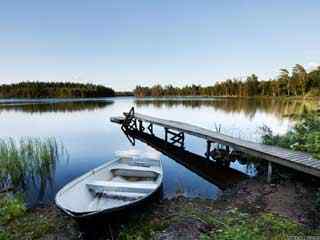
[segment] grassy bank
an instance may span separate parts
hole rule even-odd
[[[200,199],[187,199],[183,197],[169,200],[164,200],[147,205],[143,210],[129,216],[124,224],[114,224],[113,219],[106,218],[99,230],[94,226],[87,228],[95,233],[95,239],[118,239],[129,240],[152,239],[200,239],[204,240],[213,239],[217,240],[252,239],[285,239],[289,236],[320,236],[318,212],[313,203],[314,199],[311,193],[316,189],[307,183],[292,181],[286,181],[270,185],[258,179],[252,179],[242,182],[228,191],[219,199],[215,201]],[[1,208],[0,215],[0,240],[29,239],[84,239],[91,234],[86,233],[71,219],[62,215],[54,206],[38,207],[27,210],[21,199],[6,194],[0,196],[0,204]]]
[[[246,240],[255,239],[287,239],[288,236],[320,236],[317,214],[317,211],[311,203],[314,200],[308,192],[312,189],[301,183],[297,184],[289,182],[270,185],[262,181],[256,179],[252,179],[241,183],[225,193],[223,197],[216,201],[193,199],[178,198],[173,200],[166,200],[155,206],[151,212],[143,216],[140,216],[133,220],[128,226],[124,226],[120,234],[120,239],[201,239],[205,240],[209,239],[226,240],[242,239]]]
[[[50,206],[27,209],[22,197],[6,193],[0,195],[0,240],[9,240],[22,239],[26,240],[41,239],[77,239],[79,232],[73,222],[61,215],[59,213],[56,209]]]
[[[51,185],[55,170],[56,163],[63,157],[68,156],[62,144],[58,143],[56,139],[52,138],[25,138],[18,139],[10,138],[0,139],[0,231],[0,240],[11,239],[36,239],[51,231],[61,225],[54,221],[54,214],[47,214],[49,209],[44,209],[36,208],[28,209],[24,197],[24,191],[30,187],[34,187],[38,189],[38,194],[45,192],[46,188]]]

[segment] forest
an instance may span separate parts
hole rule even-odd
[[[249,75],[245,80],[235,79],[228,79],[224,81],[218,82],[211,86],[191,85],[192,86],[176,87],[169,85],[164,86],[159,85],[151,86],[153,87],[137,86],[134,90],[134,95],[138,97],[151,96],[159,97],[160,96],[221,96],[244,97],[267,96],[275,97],[284,96],[320,96],[320,66],[313,70],[308,72],[302,65],[297,64],[293,67],[291,72],[286,69],[281,69],[278,76],[274,79],[264,80],[260,80],[255,74]]]
[[[116,95],[113,89],[101,85],[87,84],[76,83],[66,82],[20,82],[22,83],[10,84],[6,84],[0,85],[0,98],[82,98],[105,97],[111,97]]]

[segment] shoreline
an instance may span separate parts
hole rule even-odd
[[[202,98],[215,99],[213,98],[232,99],[264,99],[262,98],[271,99],[269,98],[276,99],[320,99],[320,96],[227,96],[219,95],[215,96],[207,95],[178,95],[156,96],[145,96],[125,95],[114,95],[116,96],[94,97],[45,97],[33,98],[19,97],[19,96],[8,98],[4,98],[0,97],[0,101],[11,100],[23,101],[24,100],[54,100],[54,99],[58,100],[62,100],[85,99],[92,100],[96,99],[117,98],[123,98],[130,97],[138,99],[146,99],[150,98],[161,99],[189,98],[191,99]]]
[[[64,215],[52,204],[37,207],[27,210],[25,214],[11,221],[8,225],[0,226],[0,240],[1,238],[1,230],[7,230],[14,239],[30,235],[30,239],[89,239],[93,237],[97,239],[193,239],[213,239],[217,236],[223,235],[238,228],[245,228],[249,235],[256,234],[270,237],[297,232],[309,235],[311,234],[320,236],[320,232],[316,230],[320,228],[320,216],[313,204],[313,197],[312,192],[318,189],[304,182],[289,180],[268,184],[258,177],[242,181],[226,191],[216,200],[212,200],[196,198],[186,198],[182,194],[172,199],[163,199],[143,207],[143,212],[138,212],[129,216],[124,223],[113,224],[113,221],[104,224],[93,231],[85,231],[72,219]],[[251,232],[253,224],[268,224],[276,229],[280,223],[281,230],[266,230],[260,229],[258,233]],[[38,230],[32,230],[36,225]]]
[[[201,96],[143,96],[145,97],[133,96],[133,97],[138,100],[151,99],[157,99],[161,100],[162,99],[167,100],[175,99],[173,100],[180,99],[229,99],[244,99],[248,100],[253,99],[267,99],[286,100],[300,100],[309,99],[320,100],[320,96],[246,96],[248,97],[242,96],[208,96],[205,95]]]

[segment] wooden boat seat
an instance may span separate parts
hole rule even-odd
[[[114,176],[133,177],[147,178],[156,179],[159,175],[159,173],[155,171],[152,170],[152,168],[148,168],[140,166],[131,166],[123,164],[120,165],[120,164],[114,167],[110,170]]]
[[[126,164],[130,166],[150,167],[155,166],[160,166],[160,160],[157,160],[145,158],[140,159],[128,158],[123,158],[119,161],[122,163]]]
[[[142,193],[146,194],[149,193],[154,190],[157,186],[157,184],[151,183],[128,182],[123,182],[103,181],[94,181],[86,184],[87,188],[92,191],[96,193],[111,192],[132,193]]]

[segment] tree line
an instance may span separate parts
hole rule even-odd
[[[0,85],[0,98],[82,98],[105,97],[111,97],[116,95],[113,89],[101,85],[87,84],[76,83],[68,82],[22,82],[14,84],[4,84]]]
[[[134,90],[134,95],[139,97],[150,96],[158,97],[159,96],[228,96],[241,97],[264,96],[307,96],[305,95],[314,96],[320,96],[320,66],[317,68],[309,72],[300,64],[296,64],[290,73],[288,69],[281,69],[277,78],[268,80],[259,80],[255,74],[248,76],[245,81],[238,79],[227,79],[226,81],[218,82],[211,86],[191,85],[192,86],[176,87],[169,85],[165,86],[157,85],[150,87],[140,86],[138,85]]]

